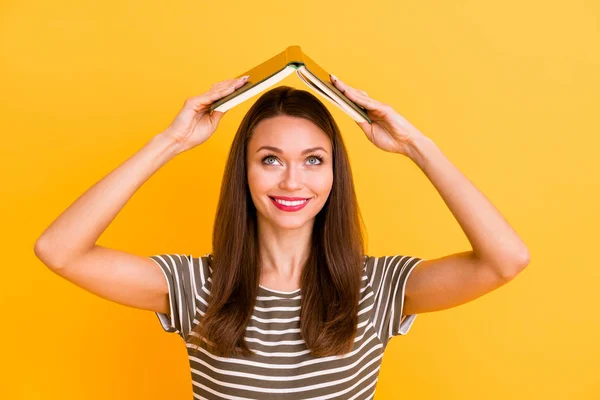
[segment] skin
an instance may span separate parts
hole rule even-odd
[[[331,191],[333,181],[332,156],[332,149],[329,137],[316,125],[307,119],[289,116],[278,116],[263,120],[256,126],[247,148],[247,168],[249,188],[253,202],[257,210],[259,249],[263,263],[261,267],[261,285],[271,289],[286,291],[292,291],[299,288],[303,265],[308,256],[311,244],[311,236],[315,218],[324,205]],[[280,196],[312,198],[302,210],[292,212],[282,211],[275,206],[269,196]],[[315,150],[303,155],[302,150],[321,146],[324,150]],[[263,146],[271,146],[281,149],[281,153],[271,150],[259,149]],[[324,157],[321,162],[314,155]]]
[[[205,142],[213,133],[223,113],[216,111],[209,115],[209,107],[214,101],[227,95],[244,84],[244,79],[233,79],[214,84],[208,92],[186,100],[182,109],[171,125],[125,162],[85,192],[47,228],[35,243],[34,250],[37,257],[56,273],[90,292],[123,305],[169,314],[168,286],[163,274],[152,260],[96,244],[98,238],[140,186],[165,164],[179,154]],[[366,92],[352,87],[332,76],[332,83],[350,99],[367,110],[372,123],[356,122],[368,139],[381,150],[406,156],[416,163],[438,192],[466,235],[473,250],[421,261],[413,270],[407,283],[403,314],[416,314],[447,309],[473,300],[508,282],[522,272],[530,262],[528,248],[499,211],[445,155],[432,140],[424,135],[389,105],[370,98]],[[261,238],[261,254],[265,260],[262,286],[284,290],[294,290],[299,286],[300,266],[308,253],[309,234],[315,216],[322,207],[328,195],[326,182],[331,171],[331,159],[325,154],[324,165],[312,168],[304,164],[304,158],[299,156],[301,149],[321,143],[330,152],[328,139],[313,126],[302,121],[287,118],[274,120],[259,129],[250,144],[249,177],[253,200],[259,212],[259,226]],[[309,205],[296,215],[285,215],[269,207],[268,194],[282,195],[289,192],[297,196],[315,196]],[[277,144],[284,150],[275,166],[265,166],[257,162],[256,150],[260,140]]]

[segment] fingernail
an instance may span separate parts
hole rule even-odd
[[[335,75],[331,74],[330,73],[330,77],[335,81],[338,81],[338,79]]]
[[[249,75],[245,76],[244,76],[239,79],[241,80],[245,80],[249,78]]]

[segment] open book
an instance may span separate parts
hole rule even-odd
[[[357,122],[371,122],[366,110],[351,100],[338,90],[330,80],[329,74],[305,54],[301,50],[300,46],[289,46],[287,49],[259,65],[243,73],[239,77],[249,75],[247,82],[232,93],[216,101],[211,105],[210,110],[224,112],[267,89],[283,79],[295,71],[301,80],[320,95],[342,110]]]

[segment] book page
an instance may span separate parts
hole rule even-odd
[[[294,72],[295,68],[289,65],[282,70],[238,95],[225,102],[214,109],[217,111],[224,112],[238,105],[248,99],[258,94],[272,86]]]
[[[308,86],[314,90],[325,96],[326,96],[330,97],[317,86],[312,83],[312,81],[308,80],[304,75],[301,70],[302,69],[298,69],[297,74],[300,79]]]
[[[317,78],[313,76],[303,65],[297,71],[298,76],[310,87],[318,93],[358,122],[367,122],[366,119],[351,107],[334,92],[332,91]]]

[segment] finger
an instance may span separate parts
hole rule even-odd
[[[331,75],[334,85],[339,88],[341,87],[347,90],[351,90],[362,93],[366,95],[366,92],[363,91],[355,88],[345,83],[340,80],[335,75]]]
[[[235,80],[232,80],[227,83],[223,82],[219,83],[214,86],[207,92],[201,95],[192,98],[188,100],[194,109],[198,109],[205,106],[210,104],[232,93],[241,86],[246,83],[246,79],[239,79]]]
[[[374,110],[378,109],[378,102],[368,97],[367,92],[360,90],[354,88],[348,85],[341,81],[334,75],[330,74],[333,82],[336,87],[350,99],[363,107],[368,110]]]
[[[356,121],[355,121],[358,126],[363,130],[369,140],[371,140],[369,133],[370,132],[372,132],[372,126],[371,126],[373,122],[371,123],[370,123],[367,121],[360,122]]]
[[[226,112],[222,112],[214,110],[210,116],[211,120],[214,125],[218,125],[223,116]]]
[[[373,99],[365,95],[354,89],[346,87],[341,86],[340,89],[344,95],[354,102],[363,107],[367,110],[377,110],[381,108],[380,103]]]
[[[234,84],[240,81],[244,81],[250,76],[241,76],[243,77],[234,78],[214,83],[213,84],[211,87],[215,87],[224,85],[233,84]]]
[[[214,89],[218,89],[232,85],[240,85],[246,82],[247,78],[241,77],[240,78],[236,78],[223,81],[215,83],[211,86],[211,89],[216,88]]]

